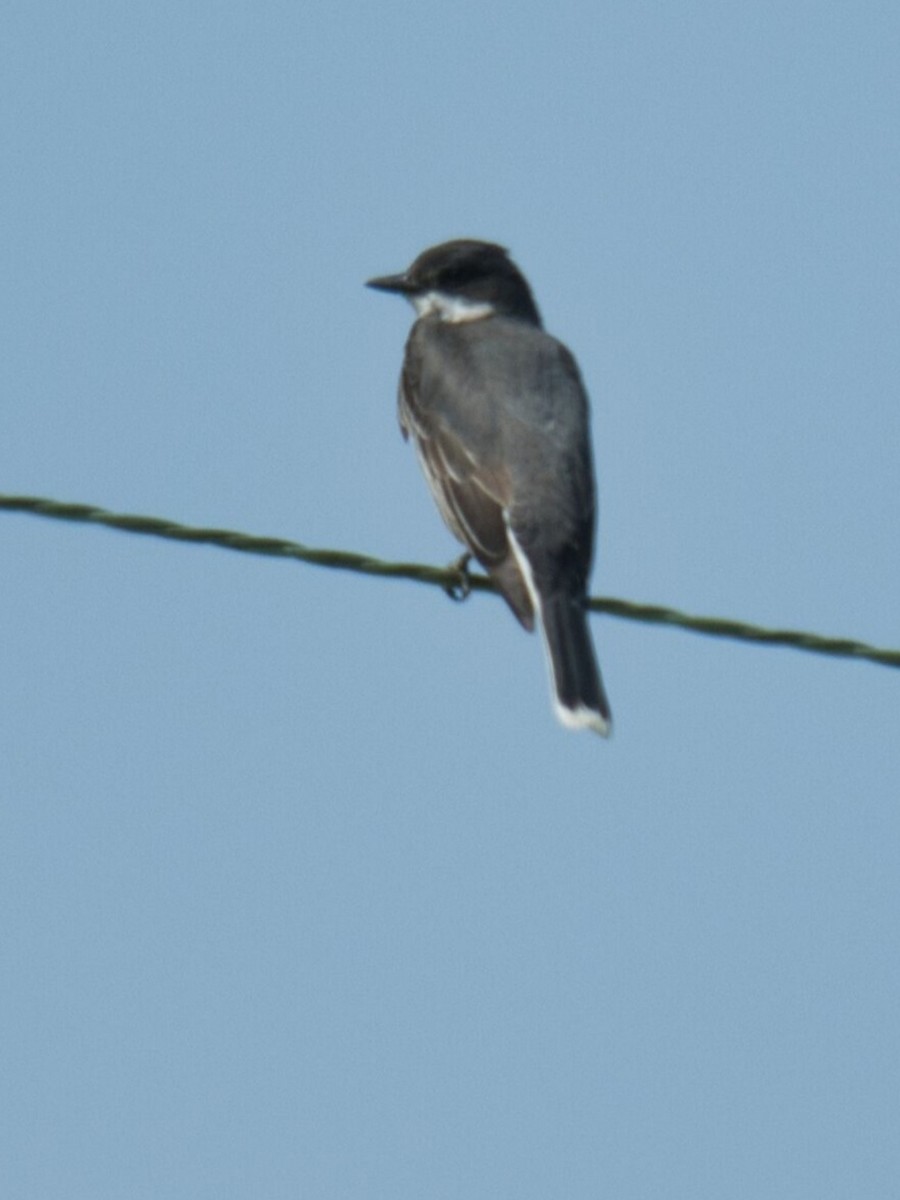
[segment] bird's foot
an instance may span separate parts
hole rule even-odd
[[[455,575],[455,579],[445,585],[445,591],[450,598],[457,602],[462,602],[468,597],[472,590],[471,579],[468,568],[472,555],[466,552],[448,565],[447,570]]]

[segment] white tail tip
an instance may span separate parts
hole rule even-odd
[[[565,707],[554,698],[554,709],[561,724],[570,729],[577,730],[590,729],[604,737],[610,737],[613,725],[598,712],[583,705],[579,705],[573,709]]]

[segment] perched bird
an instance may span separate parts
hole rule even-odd
[[[406,345],[399,392],[399,420],[404,437],[411,437],[432,493],[446,525],[486,570],[521,624],[529,631],[539,624],[547,654],[555,712],[565,726],[610,734],[611,713],[594,653],[585,606],[593,549],[596,507],[587,397],[574,357],[564,345],[545,332],[528,283],[502,246],[475,240],[454,240],[425,250],[404,273],[369,280],[367,286],[407,297],[418,312]]]

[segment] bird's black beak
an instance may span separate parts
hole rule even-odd
[[[410,294],[415,290],[405,273],[374,278],[366,281],[366,286],[378,290],[406,295]]]

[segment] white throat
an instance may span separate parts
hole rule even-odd
[[[491,304],[484,302],[478,302],[436,291],[410,297],[419,318],[434,314],[442,320],[451,323],[458,323],[482,319],[493,315],[495,310]]]

